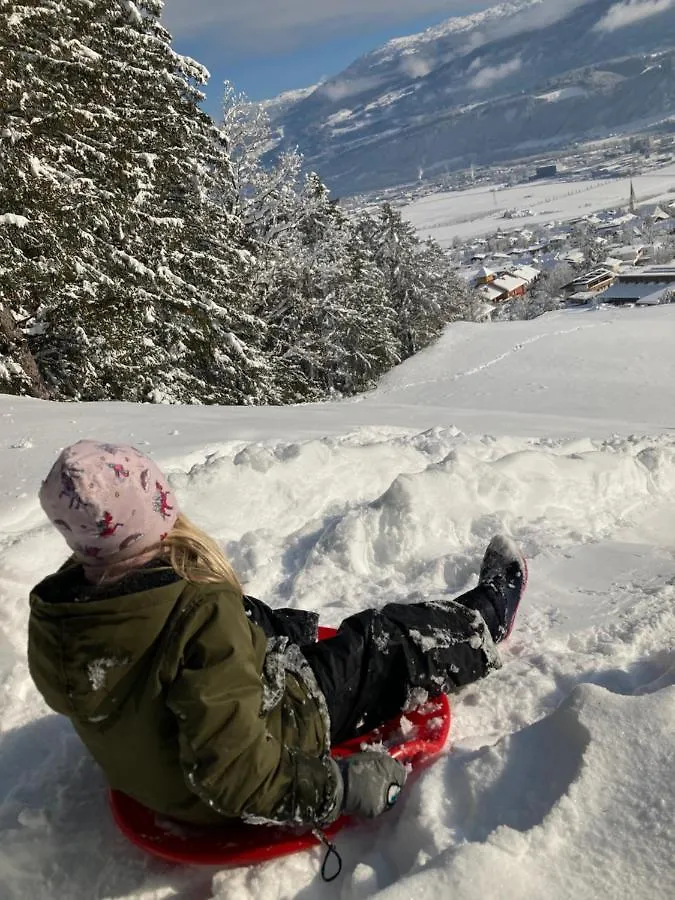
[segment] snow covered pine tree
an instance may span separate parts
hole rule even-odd
[[[277,361],[275,398],[284,403],[318,398],[337,393],[348,395],[372,386],[378,376],[399,361],[393,334],[393,317],[382,271],[377,267],[353,220],[330,198],[328,190],[315,173],[301,179],[302,159],[297,151],[286,151],[273,161],[264,155],[274,138],[266,111],[226,85],[222,128],[227,137],[239,213],[259,263],[255,278],[260,316],[267,324],[265,347],[270,357]]]
[[[218,130],[198,106],[201,96],[197,86],[208,78],[202,67],[171,50],[170,37],[159,22],[162,5],[158,0],[77,0],[11,3],[2,2],[0,87],[2,102],[0,153],[3,204],[2,243],[3,297],[9,296],[12,310],[27,313],[29,342],[44,376],[56,396],[95,399],[159,400],[244,403],[265,399],[267,368],[257,347],[263,324],[254,316],[249,274],[252,261],[244,246],[242,224],[232,210],[232,189],[222,175],[227,172],[227,148]]]
[[[453,270],[449,259],[440,246],[432,241],[422,242],[411,224],[403,220],[401,213],[385,203],[375,217],[365,212],[360,218],[358,224],[361,236],[383,274],[391,308],[391,319],[400,358],[405,359],[422,349],[438,336],[447,323],[464,318],[473,319],[474,302],[469,289]]]

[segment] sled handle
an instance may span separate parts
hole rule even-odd
[[[401,763],[411,763],[425,757],[434,756],[434,752],[430,753],[429,742],[420,740],[397,746],[393,748],[389,751],[391,757]]]

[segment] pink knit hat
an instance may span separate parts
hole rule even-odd
[[[51,521],[59,530],[83,566],[88,579],[96,582],[105,570],[119,575],[140,565],[154,556],[160,543],[172,528],[178,516],[178,508],[166,478],[153,461],[132,446],[83,440],[63,449],[42,485],[39,496],[42,507]]]

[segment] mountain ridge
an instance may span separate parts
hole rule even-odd
[[[272,118],[281,136],[281,146],[299,146],[308,162],[336,193],[347,194],[407,184],[438,173],[502,160],[636,125],[640,127],[675,114],[673,55],[675,51],[675,2],[631,5],[615,0],[570,0],[563,4],[542,0],[505,3],[469,17],[456,17],[417,35],[395,39],[359,59]],[[621,25],[621,11],[632,20],[629,27]],[[651,14],[634,18],[641,7]]]

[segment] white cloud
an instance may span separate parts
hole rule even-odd
[[[426,15],[451,16],[490,6],[489,0],[411,0],[166,0],[163,21],[175,37],[201,37],[219,42],[225,53],[250,54],[259,49],[262,56],[269,52],[289,50],[309,43],[308,38],[320,32],[322,38],[352,33],[365,26],[380,26],[403,22]]]
[[[505,22],[499,21],[487,26],[472,37],[474,47],[479,46],[498,37],[504,38],[535,30],[544,28],[564,19],[578,7],[588,0],[541,0],[537,2],[533,0],[533,4]]]
[[[374,88],[380,85],[381,79],[375,76],[353,79],[340,79],[331,81],[319,87],[319,91],[325,94],[333,101],[340,101],[344,99]]]
[[[175,37],[182,39],[198,39],[218,48],[222,60],[269,55],[303,48],[311,54],[313,42],[341,35],[355,34],[360,30],[404,23],[414,17],[438,15],[439,19],[478,11],[494,5],[501,0],[165,0],[163,20]],[[523,0],[528,6],[507,20],[500,19],[469,32],[463,50],[469,52],[498,37],[507,37],[548,26],[565,18],[587,0]],[[675,6],[675,0],[618,0],[596,27],[602,30],[613,30]],[[411,77],[421,77],[433,62],[414,58],[404,64]]]
[[[469,83],[470,87],[474,89],[483,89],[491,86],[501,81],[510,75],[518,71],[522,68],[522,58],[519,56],[503,64],[495,66],[489,66],[479,70]],[[471,68],[476,68],[474,64]]]
[[[429,60],[418,54],[408,54],[403,56],[400,66],[402,71],[410,77],[416,79],[426,77],[433,69],[433,65]]]
[[[611,32],[630,25],[649,17],[662,13],[675,6],[675,0],[625,0],[612,6],[608,12],[596,25],[594,30]]]

